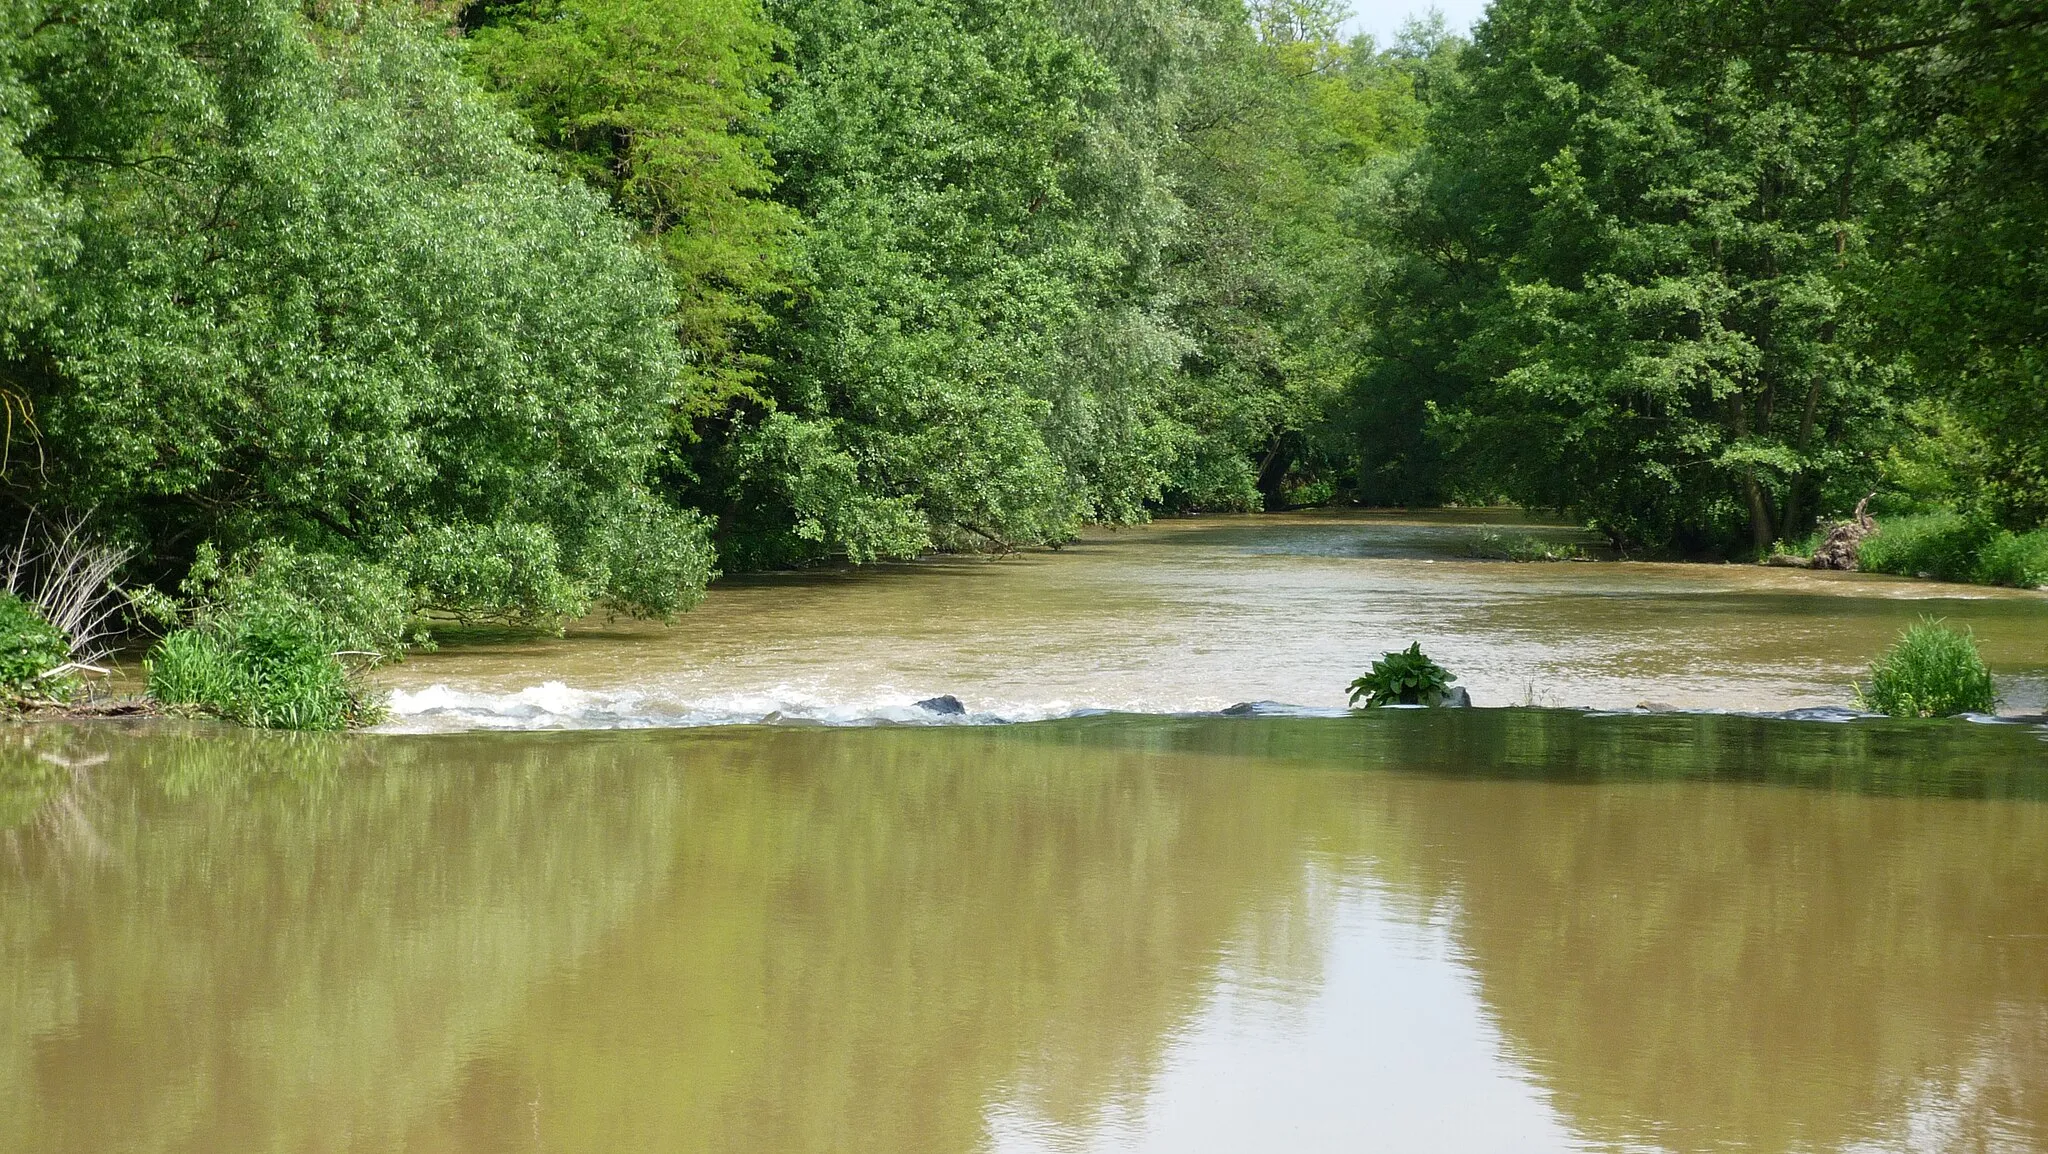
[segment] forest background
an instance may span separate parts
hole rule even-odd
[[[176,626],[293,616],[326,647],[395,654],[426,618],[555,627],[593,609],[661,617],[691,607],[716,571],[872,561],[946,549],[1016,549],[1163,512],[1507,500],[1584,521],[1629,554],[1751,558],[1803,537],[1874,490],[1881,514],[1916,515],[1965,576],[2048,582],[2048,217],[2048,12],[2025,0],[1496,0],[1469,40],[1424,21],[1389,45],[1340,38],[1333,0],[0,0],[0,520],[79,520],[122,549],[138,608]]]

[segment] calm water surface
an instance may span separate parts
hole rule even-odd
[[[1484,528],[1523,532],[1495,513],[1224,516],[1094,533],[1067,549],[998,559],[956,558],[849,574],[791,575],[720,584],[703,607],[672,626],[588,623],[565,638],[463,646],[413,658],[383,674],[396,693],[393,727],[404,730],[716,723],[777,717],[843,721],[917,718],[916,699],[953,693],[981,719],[1039,719],[1091,708],[1144,712],[1212,710],[1251,700],[1341,708],[1346,684],[1381,652],[1420,640],[1482,703],[1627,709],[1645,701],[1692,709],[1773,711],[1850,704],[1850,685],[1903,628],[1923,616],[1942,616],[1977,632],[2011,712],[2048,712],[2048,594],[1857,575],[1731,566],[1622,563],[1515,564],[1469,560],[1470,545]]]
[[[454,646],[387,671],[396,729],[463,732],[297,737],[179,724],[0,727],[0,1152],[67,1152],[990,1151],[2020,1151],[2048,1149],[2048,729],[2025,724],[1806,722],[1735,715],[1507,709],[1316,717],[1372,655],[1419,638],[1485,702],[1766,711],[1847,703],[1847,681],[1908,622],[1934,613],[1976,628],[2013,712],[2038,711],[2048,673],[2048,601],[2038,594],[1736,567],[1487,564],[1458,559],[1485,517],[1224,518],[1097,535],[1063,552],[726,584],[676,627],[592,625],[565,638]],[[1023,725],[936,725],[913,701],[957,693],[976,722],[1055,717]],[[1310,707],[1279,717],[1185,716],[1250,699]]]
[[[372,1151],[2021,1151],[2048,1148],[2048,751],[2036,727],[1494,710],[1318,718],[1087,718],[1008,727],[746,728],[305,738],[197,727],[20,727],[0,732],[0,1151]]]

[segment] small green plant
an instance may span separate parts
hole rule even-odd
[[[1283,502],[1288,509],[1296,509],[1328,506],[1336,500],[1337,492],[1335,484],[1327,480],[1314,480],[1297,485],[1285,487],[1283,491]]]
[[[1366,708],[1397,704],[1434,706],[1442,701],[1456,677],[1424,655],[1418,641],[1403,651],[1389,652],[1372,664],[1369,672],[1353,681],[1349,687],[1351,705],[1358,706],[1362,698]]]
[[[64,634],[40,615],[32,606],[14,594],[0,592],[0,700],[17,709],[32,702],[67,701],[77,682],[60,672],[70,663],[70,643]]]
[[[1990,713],[1997,705],[1992,678],[1970,633],[1929,618],[1909,628],[1871,668],[1869,686],[1856,686],[1857,705],[1896,717],[1946,717],[1969,712]]]
[[[1815,552],[1827,535],[1825,531],[1817,529],[1800,539],[1775,541],[1769,551],[1762,558],[1768,563],[1783,564],[1796,561],[1802,568],[1810,562]]]

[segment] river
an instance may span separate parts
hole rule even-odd
[[[1469,522],[1309,516],[1177,523],[1093,538],[1062,553],[725,585],[676,629],[590,629],[558,641],[452,646],[389,672],[397,728],[464,731],[295,736],[171,722],[0,727],[0,1151],[1339,1151],[2022,1151],[2048,1148],[2048,731],[2035,724],[1849,719],[1843,683],[1898,626],[1930,610],[1977,628],[2010,699],[2040,692],[2043,601],[2038,596],[1738,568],[1463,563],[1449,546]],[[1413,638],[1461,673],[1482,703],[1521,700],[1520,678],[1575,706],[1618,706],[1649,698],[1723,713],[1520,708],[1327,715],[1363,654]],[[959,693],[975,721],[1042,715],[1032,724],[940,724],[909,703],[928,692]],[[1195,715],[1241,699],[1283,702],[1275,717]],[[821,724],[689,724],[767,715]],[[1831,722],[1756,715],[1819,708]]]
[[[958,696],[976,720],[1035,720],[1094,709],[1151,713],[1214,710],[1253,700],[1341,710],[1348,682],[1382,652],[1418,641],[1483,704],[1615,709],[1651,703],[1688,709],[1777,711],[1851,705],[1851,684],[1901,630],[1926,615],[1976,631],[2011,712],[2043,713],[2048,695],[2048,595],[2036,592],[1739,565],[1469,561],[1469,545],[1485,529],[1571,538],[1569,529],[1518,526],[1502,513],[1326,514],[1201,518],[1095,532],[1057,552],[945,559],[845,573],[780,575],[720,583],[703,606],[672,625],[590,621],[563,638],[495,640],[413,657],[382,675],[396,694],[393,730],[716,724],[777,719],[845,722],[930,719],[911,704],[940,693]]]

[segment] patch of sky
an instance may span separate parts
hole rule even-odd
[[[1432,10],[1442,13],[1448,30],[1463,34],[1468,33],[1484,12],[1487,0],[1442,0],[1437,4],[1417,3],[1412,0],[1352,0],[1353,13],[1341,26],[1345,35],[1370,34],[1382,48],[1394,44],[1403,26],[1413,19],[1426,19]]]

